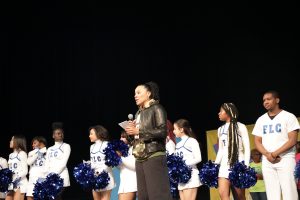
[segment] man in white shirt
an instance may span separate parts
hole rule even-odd
[[[293,114],[281,109],[278,102],[280,101],[278,92],[274,91],[268,91],[263,96],[263,105],[268,112],[258,118],[252,133],[255,137],[255,143],[256,147],[263,155],[262,164],[262,168],[266,189],[268,199],[273,200],[280,200],[282,194],[283,200],[297,200],[298,198],[296,184],[294,176],[295,162],[295,146],[297,142],[298,131],[300,127],[297,119]]]

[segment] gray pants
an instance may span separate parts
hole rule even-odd
[[[170,189],[166,156],[156,156],[158,157],[153,157],[143,162],[136,161],[136,167],[138,196],[138,200],[172,200]]]
[[[250,194],[252,198],[252,200],[267,200],[266,192],[250,192]]]

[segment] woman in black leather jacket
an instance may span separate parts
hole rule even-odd
[[[165,144],[167,133],[167,115],[165,110],[161,104],[159,104],[159,89],[157,84],[153,82],[149,82],[137,86],[135,90],[135,101],[139,108],[138,112],[136,113],[135,120],[125,129],[128,135],[134,135],[135,141],[133,152],[136,158],[136,168],[138,191],[138,200],[172,200],[171,196],[169,182],[167,165],[165,151]]]

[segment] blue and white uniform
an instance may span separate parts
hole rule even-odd
[[[1,157],[0,158],[0,170],[3,169],[8,168],[8,165],[7,160]],[[5,193],[0,192],[0,199],[3,198],[4,199],[6,195]]]
[[[101,189],[97,192],[103,191],[110,190],[114,188],[115,187],[115,183],[112,171],[112,168],[106,165],[105,162],[105,155],[103,151],[106,147],[107,147],[108,143],[107,141],[96,140],[94,144],[90,146],[90,154],[91,168],[95,170],[95,172],[100,174],[104,169],[108,174],[110,178],[110,179],[109,183],[107,187],[103,189]]]
[[[69,144],[62,142],[54,142],[56,143],[52,146],[48,148],[46,156],[46,168],[47,174],[51,173],[55,173],[57,174],[63,179],[64,183],[63,187],[67,187],[70,186],[70,181],[69,174],[67,166],[67,163],[71,152],[71,148]]]
[[[8,189],[16,191],[19,188],[21,193],[26,193],[26,192],[28,181],[26,176],[28,172],[27,159],[27,153],[21,150],[21,151],[14,150],[14,152],[9,155],[8,165],[10,170],[11,170],[14,172],[13,177],[13,181],[19,182],[18,183],[16,188],[13,188],[13,184],[10,184]]]
[[[228,178],[229,173],[229,169],[230,167],[228,163],[228,140],[229,128],[230,122],[226,123],[222,126],[218,128],[219,147],[215,162],[216,164],[220,164],[219,174],[218,177]],[[244,161],[245,165],[249,166],[250,156],[250,145],[249,140],[248,131],[245,125],[239,122],[237,123],[238,127],[238,134],[239,158],[239,162]]]
[[[282,194],[283,200],[294,200],[298,199],[298,197],[296,185],[296,181],[294,175],[294,170],[296,165],[295,158],[295,153],[296,149],[295,146],[280,155],[281,159],[278,163],[272,164],[274,163],[269,162],[265,156],[263,156],[262,161],[262,170],[268,199],[275,200],[280,200]],[[252,133],[253,135],[258,136],[262,138],[262,144],[265,149],[269,152],[274,152],[282,146],[288,141],[288,134],[293,131],[300,129],[299,123],[296,117],[291,113],[283,110],[276,115],[272,120],[267,113],[258,118]]]
[[[129,149],[127,157],[120,157],[122,158],[122,162],[119,167],[120,169],[120,183],[118,193],[122,193],[135,192],[137,191],[137,181],[135,167],[135,162],[136,162],[135,158],[132,154],[132,150],[133,148],[132,145]]]
[[[45,166],[46,154],[47,149],[45,147],[41,149],[35,149],[29,152],[28,155],[27,163],[30,167],[29,174],[29,182],[27,188],[26,196],[33,196],[33,193],[34,185],[38,179],[39,178],[45,178],[46,170]]]
[[[181,141],[176,144],[175,155],[182,156],[183,156],[183,160],[185,160],[186,165],[190,166],[192,169],[192,174],[191,179],[185,184],[181,184],[183,183],[178,184],[178,190],[182,190],[190,188],[195,188],[201,186],[202,184],[200,181],[198,168],[197,168],[196,164],[200,163],[202,159],[201,157],[201,153],[198,141],[195,139],[185,135],[181,137]]]

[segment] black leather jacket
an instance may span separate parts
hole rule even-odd
[[[140,114],[139,131],[139,138],[141,139],[145,142],[145,146],[147,154],[151,154],[155,152],[161,151],[165,152],[166,151],[165,147],[165,143],[167,135],[167,115],[165,110],[162,105],[157,102],[153,102],[149,107],[139,110],[136,115]]]

